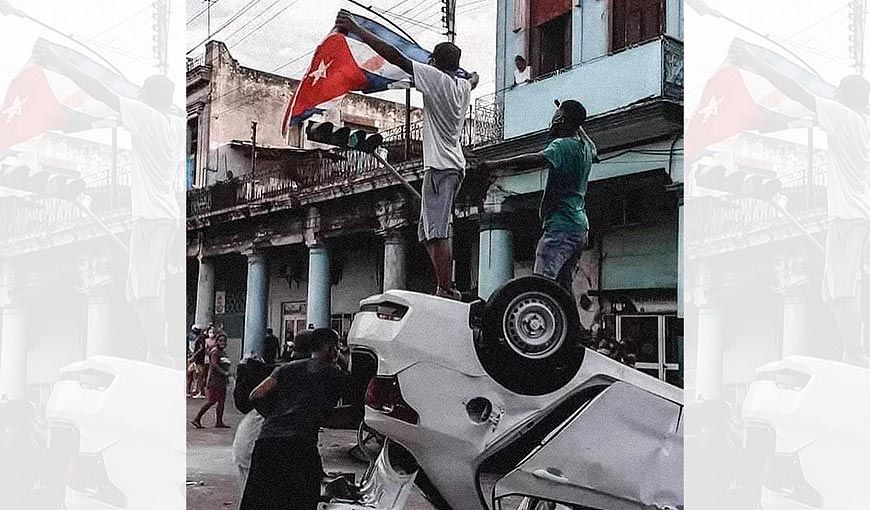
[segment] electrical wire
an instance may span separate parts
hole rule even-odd
[[[210,34],[208,36],[188,50],[185,54],[189,54],[203,44],[204,44],[210,40],[218,33],[222,31],[262,0],[250,0],[241,10],[232,16],[222,25],[216,30]]]

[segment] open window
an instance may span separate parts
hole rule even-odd
[[[628,47],[656,38],[664,33],[665,23],[665,0],[611,0],[610,22],[610,40],[611,52],[615,52]]]
[[[572,5],[571,0],[530,0],[529,11],[529,63],[531,67],[532,79],[572,66]]]

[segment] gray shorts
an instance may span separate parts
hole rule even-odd
[[[128,300],[132,301],[141,299],[161,297],[168,251],[175,235],[176,227],[174,220],[162,219],[149,219],[137,218],[134,222],[130,240],[130,252],[126,294]]]
[[[830,223],[827,235],[825,263],[822,294],[825,301],[844,298],[857,298],[859,294],[863,257],[870,233],[870,222],[859,219],[847,219],[833,218]]]
[[[462,182],[462,171],[455,169],[429,169],[425,171],[423,179],[421,216],[418,228],[418,237],[421,242],[436,239],[445,239],[450,237],[450,226],[452,222],[454,200]]]

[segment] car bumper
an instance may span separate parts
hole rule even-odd
[[[360,488],[360,497],[353,501],[336,500],[318,505],[318,510],[403,510],[411,493],[416,473],[406,474],[400,472],[393,468],[389,461],[389,442],[387,442],[382,450],[370,472],[369,476],[363,479]]]

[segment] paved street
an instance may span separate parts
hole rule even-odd
[[[211,510],[223,508],[237,508],[239,497],[236,473],[236,469],[233,463],[231,447],[236,426],[242,417],[228,401],[225,420],[231,429],[214,429],[214,411],[210,410],[202,422],[207,428],[198,430],[188,424],[187,463],[187,480],[194,483],[187,486],[187,508],[194,510]],[[365,469],[365,465],[351,457],[348,453],[356,443],[356,431],[324,430],[321,434],[320,447],[326,473],[353,472],[359,477]],[[406,510],[435,510],[415,488]],[[187,399],[187,421],[192,420],[204,400]]]

